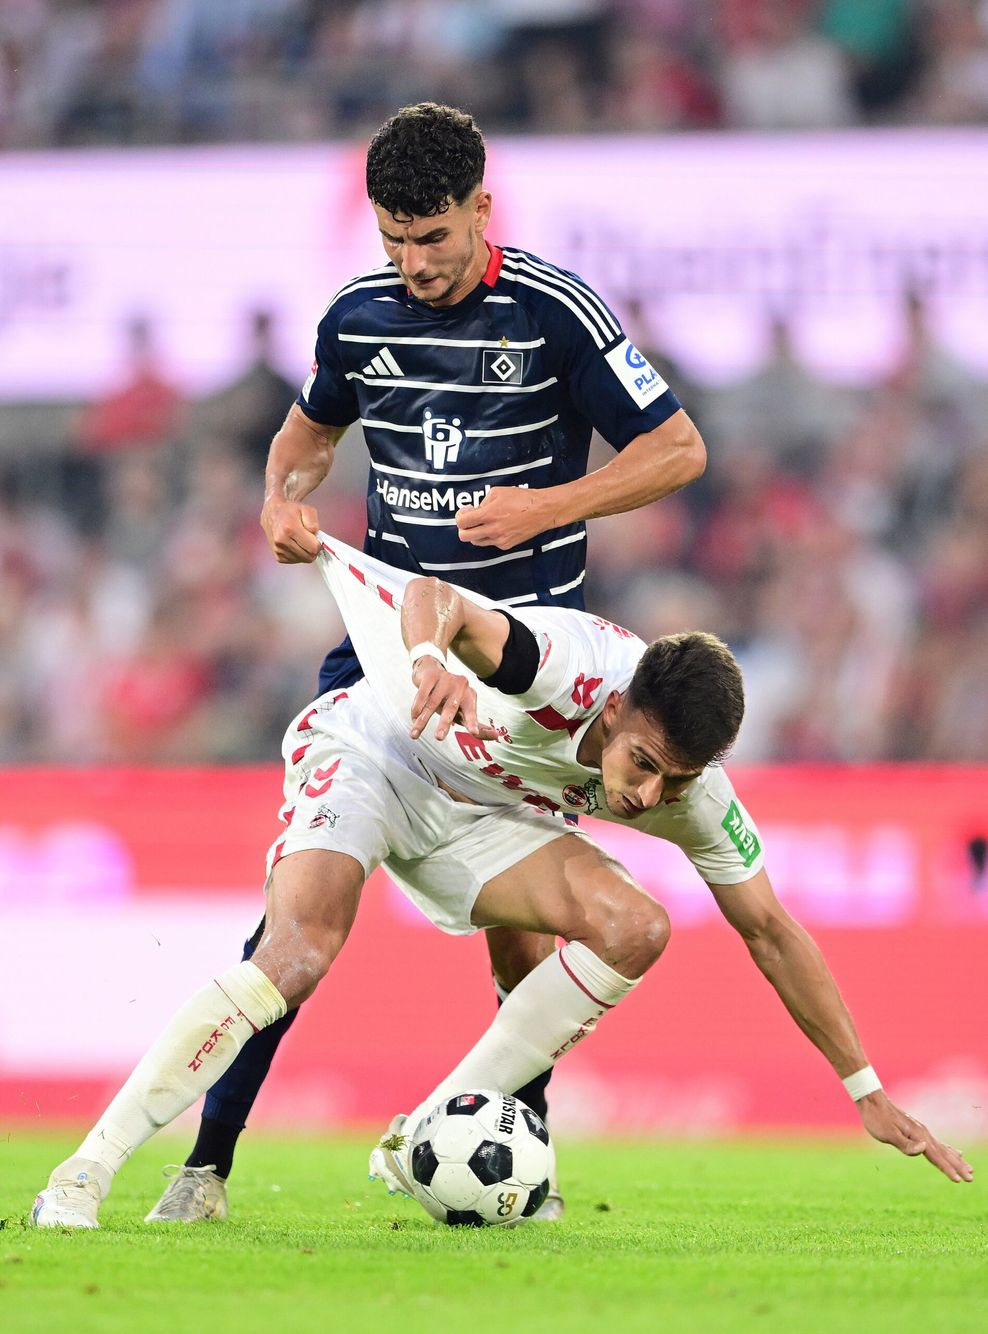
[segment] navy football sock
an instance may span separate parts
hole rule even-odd
[[[197,1140],[185,1164],[192,1167],[214,1165],[218,1175],[226,1179],[231,1170],[237,1142],[269,1069],[277,1047],[299,1012],[295,1009],[249,1038],[231,1066],[206,1094]],[[265,923],[263,917],[257,929],[244,946],[243,960],[250,959],[260,940]]]
[[[533,1110],[543,1121],[547,1121],[547,1102],[546,1091],[553,1072],[550,1068],[516,1091],[514,1096]]]
[[[203,1116],[194,1148],[186,1160],[186,1167],[212,1167],[221,1178],[226,1179],[231,1171],[236,1144],[242,1128],[232,1127]]]

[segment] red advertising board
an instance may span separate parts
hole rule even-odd
[[[93,1118],[184,995],[233,961],[262,913],[263,853],[275,832],[281,775],[266,767],[206,770],[19,770],[0,775],[0,968],[0,1118],[53,1122]],[[871,1058],[891,1090],[945,1133],[972,1137],[988,1129],[988,1054],[985,1037],[988,942],[988,770],[965,768],[766,768],[734,772],[735,782],[763,837],[770,874],[783,901],[817,938],[851,1007]],[[553,1081],[553,1116],[559,1129],[705,1134],[754,1127],[833,1128],[854,1126],[854,1114],[835,1076],[795,1026],[679,850],[612,824],[586,824],[670,910],[674,934],[667,952],[639,989],[560,1067]],[[494,1003],[482,940],[443,937],[378,873],[371,880],[343,955],[284,1043],[257,1107],[255,1122],[300,1127],[382,1122],[426,1093],[490,1021]]]

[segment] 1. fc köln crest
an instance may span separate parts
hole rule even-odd
[[[591,814],[600,808],[597,789],[599,780],[589,779],[584,785],[568,784],[562,791],[563,800],[569,807],[587,814]]]

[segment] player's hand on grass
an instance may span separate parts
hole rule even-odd
[[[312,506],[274,496],[266,498],[261,514],[260,521],[274,555],[280,563],[309,563],[313,561],[321,549],[318,537],[319,525],[317,511]]]
[[[878,1141],[892,1145],[908,1156],[922,1156],[954,1182],[969,1181],[973,1180],[973,1170],[959,1151],[940,1141],[921,1123],[897,1107],[882,1090],[861,1098],[857,1103],[865,1129]]]
[[[496,728],[478,721],[476,692],[465,676],[449,672],[435,658],[421,657],[413,664],[412,677],[418,689],[411,710],[412,725],[409,734],[414,740],[421,735],[430,718],[434,717],[438,719],[435,735],[437,740],[444,739],[453,723],[458,722],[475,738],[490,740],[496,737]]]
[[[544,532],[554,524],[544,490],[513,487],[492,487],[479,506],[463,507],[457,511],[456,519],[460,540],[478,546],[492,546],[502,550],[508,550]]]

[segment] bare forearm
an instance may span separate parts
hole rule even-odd
[[[463,625],[462,600],[451,586],[435,578],[417,578],[410,581],[405,590],[401,612],[401,624],[404,643],[407,649],[423,642],[436,644],[445,653],[451,646],[454,638]]]
[[[796,1023],[844,1079],[869,1065],[849,1012],[818,947],[806,931],[785,912],[775,896],[764,868],[741,885],[709,884],[723,913],[744,939],[756,964],[774,987]],[[972,1169],[960,1153],[939,1141],[928,1129],[893,1104],[883,1089],[863,1094],[850,1088],[867,1133],[909,1155],[921,1154],[953,1181],[971,1181]]]
[[[283,425],[273,438],[265,472],[265,500],[301,501],[320,485],[330,471],[337,442],[346,428],[326,427],[310,422],[297,407],[293,407]]]
[[[702,440],[686,413],[677,414],[676,425],[667,431],[654,432],[638,437],[603,467],[583,477],[533,494],[544,498],[547,505],[546,529],[581,520],[627,512],[658,500],[686,486],[703,473],[706,456]]]
[[[460,539],[476,546],[510,550],[559,527],[585,519],[626,512],[658,500],[688,484],[703,472],[706,456],[702,440],[686,413],[679,409],[667,422],[630,442],[610,463],[588,476],[547,488],[493,487],[478,506],[466,506],[458,510],[456,518]]]
[[[456,721],[475,737],[493,740],[494,728],[478,721],[476,692],[467,676],[456,673],[455,668],[445,665],[429,652],[428,645],[435,645],[445,653],[452,646],[463,663],[482,676],[491,674],[500,662],[500,649],[507,632],[507,620],[499,614],[482,610],[460,596],[452,587],[435,578],[415,578],[406,585],[401,612],[401,625],[404,643],[410,654],[412,679],[417,689],[411,708],[410,737],[418,738],[431,719],[436,719],[436,740],[442,740]],[[420,645],[426,652],[417,652]]]
[[[501,660],[501,650],[507,637],[508,621],[500,614],[484,611],[465,599],[449,585],[435,578],[415,578],[407,585],[402,604],[401,621],[404,644],[409,650],[423,642],[435,644],[445,652],[451,648],[462,663],[482,678],[493,674]]]
[[[868,1063],[849,1011],[818,947],[803,927],[789,918],[774,925],[771,934],[748,941],[748,947],[757,965],[775,989],[792,1017],[806,1035],[822,1053],[842,1079]]]
[[[265,493],[260,522],[273,552],[280,563],[307,563],[314,560],[319,551],[318,518],[315,508],[302,502],[321,482],[329,472],[337,442],[347,428],[318,425],[310,421],[294,404],[283,425],[272,441],[265,476]]]
[[[808,933],[790,918],[773,924],[770,944],[764,940],[747,942],[757,963],[777,991],[795,1021],[829,1061],[842,1079],[869,1065],[846,1006],[820,952]],[[953,1182],[972,1181],[973,1170],[962,1154],[933,1135],[928,1128],[895,1105],[880,1087],[855,1101],[864,1127],[875,1139],[892,1145],[910,1157],[921,1154]]]

